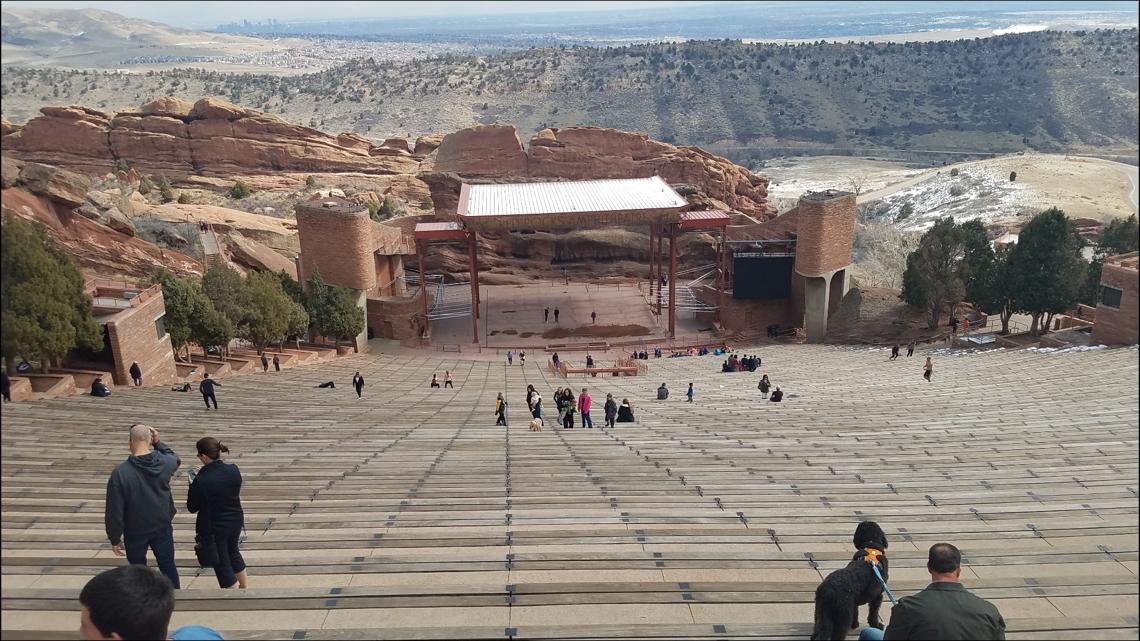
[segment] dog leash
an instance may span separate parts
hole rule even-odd
[[[878,579],[892,605],[897,605],[897,601],[893,596],[889,588],[880,571],[878,557],[883,553],[877,549],[866,548],[865,551],[866,552],[865,561],[871,564],[873,572]]]

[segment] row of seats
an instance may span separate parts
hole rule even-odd
[[[229,638],[418,638],[805,637],[811,632],[813,590],[825,574],[851,559],[851,535],[860,520],[876,520],[890,536],[891,588],[900,597],[926,586],[925,551],[934,542],[949,541],[963,549],[965,585],[1001,608],[1012,638],[1137,638],[1138,353],[1134,348],[1077,353],[936,353],[933,382],[922,380],[924,352],[889,363],[888,352],[802,345],[743,349],[764,357],[757,373],[720,373],[720,356],[650,360],[648,377],[560,377],[538,362],[521,367],[439,353],[357,355],[278,373],[232,376],[218,389],[219,411],[205,411],[199,395],[152,388],[125,391],[108,399],[59,398],[6,406],[2,419],[2,637],[60,638],[78,630],[78,591],[91,576],[118,563],[102,530],[106,476],[126,455],[126,429],[134,421],[152,424],[190,467],[197,438],[212,434],[227,444],[242,471],[250,590],[220,591],[211,571],[197,569],[192,549],[194,517],[181,509],[174,522],[182,589],[173,623],[212,625]],[[524,390],[533,383],[549,401],[555,387],[591,388],[597,429],[557,430],[550,406],[544,432],[529,432]],[[601,430],[601,405],[607,393],[631,400],[638,422]],[[782,404],[764,402],[755,386],[763,373],[787,393]],[[494,398],[502,391],[510,403],[509,428],[495,427]],[[430,389],[431,374],[451,370],[456,389]],[[368,383],[358,400],[348,380],[359,369]],[[650,400],[662,381],[675,391],[669,401]],[[177,504],[184,503],[187,479],[181,474],[173,485]],[[682,391],[693,382],[696,402],[686,403]],[[336,389],[314,387],[331,378]]]

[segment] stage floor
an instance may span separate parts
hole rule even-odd
[[[484,347],[503,348],[557,344],[581,344],[595,342],[622,343],[644,339],[648,344],[668,339],[668,310],[664,306],[659,319],[644,299],[649,285],[643,282],[640,290],[635,281],[607,284],[547,282],[523,285],[480,285],[481,309],[479,340]],[[469,345],[474,343],[470,316],[431,321],[432,344],[452,344]],[[678,310],[676,334],[696,337],[699,332],[708,336],[712,321],[697,320],[694,313]],[[544,309],[550,309],[549,319],[544,319]],[[597,313],[596,323],[591,320],[591,313]],[[554,312],[556,308],[560,312],[556,322]]]

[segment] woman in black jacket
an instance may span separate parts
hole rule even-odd
[[[246,565],[239,550],[239,540],[244,527],[244,514],[240,501],[242,478],[237,466],[222,461],[220,457],[223,452],[228,453],[228,448],[213,437],[204,437],[197,442],[198,459],[203,463],[203,467],[193,479],[188,492],[187,507],[189,512],[198,514],[196,522],[196,533],[213,537],[218,553],[218,563],[214,569],[220,588],[247,587]]]

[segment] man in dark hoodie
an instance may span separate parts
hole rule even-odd
[[[168,446],[158,440],[157,429],[143,424],[135,424],[130,429],[130,457],[113,471],[107,484],[105,518],[106,532],[116,556],[126,556],[129,563],[145,565],[148,547],[153,551],[160,570],[171,582],[177,590],[180,586],[179,577],[175,563],[172,521],[176,512],[170,488],[170,480],[180,465],[180,459]]]

